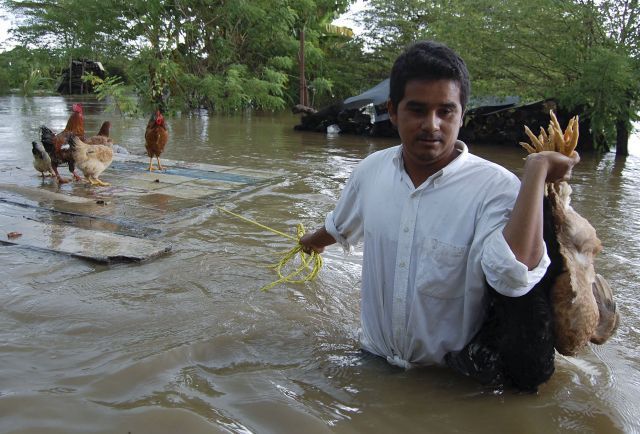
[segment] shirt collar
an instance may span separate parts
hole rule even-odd
[[[403,168],[402,159],[402,144],[398,146],[397,146],[393,156],[392,161],[394,165],[397,169],[399,169]]]
[[[458,139],[454,145],[454,149],[460,154],[457,157],[441,170],[443,176],[455,173],[460,170],[466,160],[468,159],[469,153],[467,145],[463,142]]]
[[[457,140],[453,148],[460,154],[445,167],[432,176],[437,177],[444,176],[455,173],[463,166],[465,161],[468,159],[469,153],[467,145],[462,140]],[[404,170],[404,167],[402,157],[402,145],[397,147],[392,160],[397,169]]]

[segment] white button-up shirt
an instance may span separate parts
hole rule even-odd
[[[502,233],[518,194],[520,182],[516,176],[504,168],[469,153],[466,145],[459,140],[455,146],[459,154],[457,158],[416,188],[404,169],[401,145],[371,154],[355,168],[343,191],[335,209],[326,217],[325,228],[346,250],[363,238],[364,244],[361,303],[361,344],[365,350],[384,357],[391,363],[404,367],[442,363],[445,353],[462,349],[479,329],[484,318],[487,295],[486,281],[501,294],[514,297],[526,294],[543,276],[549,263],[546,251],[537,267],[531,270],[517,260],[505,240]]]

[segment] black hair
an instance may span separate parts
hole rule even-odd
[[[448,79],[458,82],[460,89],[460,102],[463,114],[469,99],[470,89],[469,74],[465,63],[461,57],[446,45],[433,41],[419,41],[409,46],[395,61],[391,71],[390,82],[390,93],[389,98],[396,110],[403,97],[407,82],[414,80],[433,80]]]

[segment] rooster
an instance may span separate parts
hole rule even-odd
[[[154,170],[153,165],[153,157],[156,157],[159,170],[164,170],[160,162],[159,158],[165,147],[168,140],[168,132],[164,122],[164,118],[158,109],[151,117],[146,128],[145,135],[145,146],[147,154],[150,158],[149,170],[150,172]]]
[[[45,176],[52,175],[52,177],[54,173],[51,162],[51,159],[49,155],[41,144],[34,141],[32,143],[32,152],[34,160],[33,165],[36,170],[41,173],[43,180]]]
[[[110,121],[104,121],[97,135],[90,137],[86,139],[85,143],[92,145],[105,145],[109,146],[113,145],[113,139],[109,136],[111,125]]]
[[[57,169],[58,166],[66,163],[75,180],[81,179],[75,172],[75,167],[72,155],[68,148],[63,149],[63,145],[67,143],[72,134],[84,140],[84,122],[83,109],[81,104],[73,104],[72,109],[72,113],[68,120],[66,127],[62,132],[55,134],[52,130],[45,126],[41,126],[41,141],[44,148],[51,158],[51,163],[53,171],[59,183],[65,183],[69,181],[60,176]]]
[[[69,149],[72,154],[74,162],[83,173],[87,181],[92,185],[107,186],[111,184],[104,182],[99,179],[100,174],[111,164],[113,157],[113,151],[110,146],[97,144],[91,145],[84,142],[78,137],[72,135],[68,141],[68,145]]]

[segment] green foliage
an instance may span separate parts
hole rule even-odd
[[[271,67],[278,70],[292,70],[295,65],[293,58],[286,56],[275,56],[267,60],[267,66]]]
[[[283,108],[295,101],[298,84],[298,37],[302,28],[306,33],[306,55],[307,81],[329,82],[332,68],[326,57],[326,35],[336,34],[347,40],[350,36],[348,30],[328,24],[354,0],[241,0],[228,2],[193,0],[174,2],[163,0],[104,0],[100,2],[81,0],[0,0],[5,7],[24,18],[21,25],[15,30],[18,40],[29,46],[45,47],[68,63],[69,58],[82,57],[100,61],[108,68],[110,62],[120,65],[127,75],[119,74],[139,96],[139,102],[145,110],[161,104],[170,111],[203,106],[218,110],[232,111],[249,107],[273,110]],[[29,75],[26,70],[22,82]]]
[[[9,71],[5,69],[0,69],[0,95],[7,94],[10,92],[11,86],[10,81],[11,83],[11,75]]]
[[[140,114],[137,101],[134,97],[131,92],[123,83],[121,77],[115,76],[110,76],[103,79],[92,74],[86,74],[82,77],[83,81],[91,83],[94,87],[98,100],[106,100],[111,103],[111,107],[121,115],[136,115]]]
[[[261,75],[257,77],[251,73],[245,65],[232,65],[222,74],[207,74],[201,78],[191,74],[185,74],[180,77],[180,94],[179,98],[191,106],[203,107],[223,112],[233,112],[246,109],[273,110],[279,110],[285,108],[284,92],[288,79],[287,75],[272,69],[264,68]]]
[[[18,41],[25,46],[34,46],[55,50],[62,49],[66,55],[79,56],[89,56],[99,60],[107,55],[113,55],[121,49],[127,48],[119,40],[118,36],[127,24],[117,19],[118,10],[111,7],[113,0],[95,1],[65,0],[35,0],[31,1],[13,0],[3,0],[2,3],[6,8],[22,17],[21,23],[14,33]]]
[[[364,36],[375,56],[388,67],[401,49],[410,42],[421,39],[437,39],[455,49],[466,61],[472,76],[472,96],[503,95],[518,95],[526,99],[556,98],[563,108],[579,110],[583,120],[588,119],[596,148],[606,152],[611,145],[617,123],[627,124],[640,109],[640,93],[637,86],[640,81],[639,55],[640,35],[637,18],[640,14],[640,5],[637,0],[574,0],[570,1],[544,0],[534,2],[524,0],[370,0],[371,9],[362,16],[362,23],[368,29]]]
[[[49,93],[54,91],[56,80],[55,74],[56,70],[57,59],[45,50],[30,50],[19,45],[12,50],[0,53],[0,93],[6,94],[12,91],[19,92],[29,96],[35,93]]]
[[[37,69],[32,69],[27,78],[23,81],[21,90],[24,96],[31,96],[38,91],[46,91],[50,90],[50,85],[54,80],[47,77],[43,77],[42,72]]]
[[[569,83],[565,87],[558,89],[558,98],[563,105],[571,109],[588,107],[589,118],[591,130],[603,146],[607,148],[615,143],[616,130],[615,125],[618,119],[634,120],[637,116],[637,106],[632,106],[623,102],[632,99],[632,91],[637,92],[638,75],[637,66],[628,56],[605,48],[595,48],[590,51],[589,57],[583,64],[582,73],[579,78]]]

